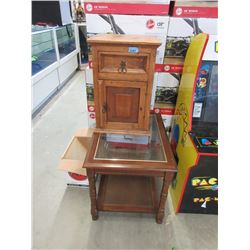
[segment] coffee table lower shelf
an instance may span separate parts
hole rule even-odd
[[[152,213],[156,213],[158,204],[157,203],[156,192],[155,177],[143,176],[112,175],[102,175],[99,187],[97,202],[97,209],[100,211],[125,212],[135,212]]]

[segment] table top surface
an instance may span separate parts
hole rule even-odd
[[[157,125],[156,117],[151,115],[150,120],[151,136],[143,135],[133,135],[101,133],[98,139],[97,148],[94,155],[94,159],[98,160],[105,160],[110,159],[114,161],[120,160],[135,161],[144,161],[167,162],[167,158],[163,149],[161,138],[159,132]]]
[[[93,167],[100,168],[127,168],[151,170],[176,171],[176,164],[163,126],[161,117],[156,115],[150,115],[150,136],[144,135],[113,134],[109,133],[93,133],[93,142],[85,161],[84,167],[88,168]]]

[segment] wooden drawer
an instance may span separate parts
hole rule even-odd
[[[144,81],[148,81],[148,70],[149,54],[145,53],[137,53],[133,54],[133,53],[109,52],[98,52],[98,72],[99,78],[104,79],[125,80]]]
[[[92,136],[94,131],[95,130],[90,128],[88,129],[79,129],[75,134],[67,147],[60,160],[58,168],[61,170],[81,175],[86,175],[86,169],[83,168],[84,161],[88,150],[91,145]]]

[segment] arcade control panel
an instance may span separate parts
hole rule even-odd
[[[214,137],[208,136],[209,137],[204,136],[200,136],[193,134],[195,133],[190,133],[191,136],[196,147],[198,151],[198,152],[207,153],[218,153],[218,137]]]

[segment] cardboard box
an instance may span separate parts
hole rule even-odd
[[[183,69],[184,63],[184,57],[165,57],[164,59],[164,63],[161,65],[157,65],[156,70],[158,72],[162,72],[177,73],[181,74]],[[218,51],[218,42],[217,35],[210,35],[209,38],[202,60],[210,60],[217,61]]]
[[[96,128],[96,116],[94,111],[92,112],[88,112],[88,127],[91,128]],[[92,107],[94,107],[93,105]]]
[[[85,70],[85,80],[86,84],[92,84],[93,86],[93,69],[89,66],[87,66]]]
[[[134,15],[110,15],[86,14],[87,29],[87,33],[111,33],[128,34],[132,34],[158,36],[166,36],[168,30],[169,16],[156,16]]]
[[[86,169],[82,167],[88,150],[91,145],[92,135],[94,130],[92,129],[79,129],[75,134],[70,142],[61,158],[60,163],[59,161],[58,169],[62,170],[67,172],[67,185],[74,186],[84,187],[88,187],[88,181],[86,171]]]
[[[86,97],[87,102],[88,122],[88,127],[91,128],[95,128],[96,126],[95,106],[94,103],[94,87],[93,82],[89,83],[86,83],[86,91],[87,99]]]
[[[92,0],[90,1],[86,1],[84,4],[84,9],[86,14],[137,14],[144,15],[168,15],[169,11],[170,0],[137,0],[130,2],[123,0]]]
[[[164,57],[164,59],[163,64],[156,64],[155,69],[156,72],[162,72],[173,73],[177,73],[181,74],[183,69],[184,59],[185,58],[179,57]]]
[[[151,101],[150,105],[150,109],[153,113],[155,101],[155,96],[154,94],[156,89],[158,78],[158,73],[154,73],[153,85],[152,90]]]
[[[93,83],[86,83],[86,91],[87,99],[86,97],[87,103],[87,105],[94,105],[94,87]]]
[[[218,2],[216,1],[174,1],[172,11],[170,11],[170,15],[172,16],[179,17],[192,17],[196,18],[200,17],[211,18],[218,18]]]
[[[201,32],[213,35],[217,35],[217,27],[218,19],[208,18],[186,18],[170,17],[167,35],[169,37],[188,37],[193,36],[197,29],[198,27],[198,33],[202,33]]]
[[[180,81],[180,76],[179,74],[169,73],[158,73],[157,76],[157,81],[156,79],[153,86],[152,99],[154,99],[154,107],[153,109],[154,113],[159,113],[162,115],[173,115],[175,110],[175,106],[178,93],[178,89]]]
[[[166,45],[164,61],[163,65],[156,65],[156,72],[182,73],[184,61],[185,56],[190,43],[193,36],[197,33],[203,32],[212,35],[217,35],[217,19],[207,18],[181,18],[171,17],[169,23],[168,35],[166,41]]]
[[[94,87],[93,83],[86,83],[86,92],[87,108],[88,112],[95,112],[94,103]]]
[[[96,117],[95,110],[94,97],[94,93],[93,76],[93,71],[92,69],[88,67],[86,70],[86,92],[87,108],[88,124],[88,128],[96,128]]]
[[[163,63],[165,48],[167,32],[168,28],[169,18],[168,16],[153,16],[131,15],[106,15],[90,14],[86,14],[87,30],[87,36],[89,37],[96,34],[105,33],[129,34],[140,35],[156,36],[160,38],[162,43],[160,47],[157,50],[156,59],[156,63],[161,64]],[[91,65],[91,56],[89,60]]]

